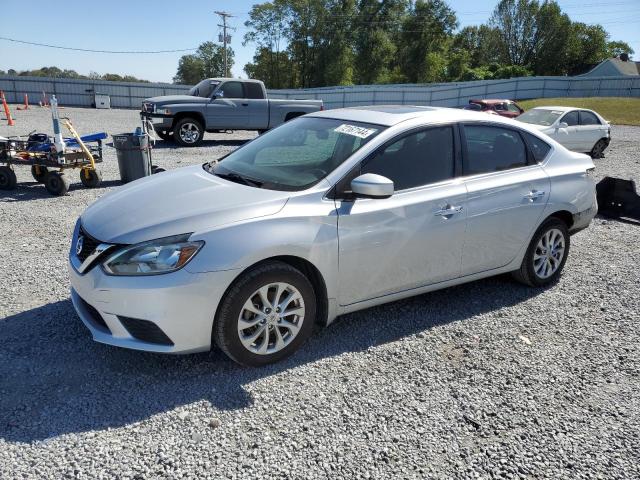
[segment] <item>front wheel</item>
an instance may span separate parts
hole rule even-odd
[[[519,270],[513,272],[513,276],[519,281],[530,286],[539,287],[548,285],[556,281],[560,275],[568,256],[570,245],[570,238],[566,223],[558,218],[550,217],[540,226],[532,238]]]
[[[204,133],[203,127],[197,120],[190,118],[183,118],[177,122],[174,128],[173,139],[174,137],[175,142],[182,146],[190,146],[188,147],[197,146],[202,141]]]
[[[88,188],[97,188],[101,184],[102,180],[101,174],[96,170],[87,168],[81,169],[80,175],[81,181],[84,186]]]
[[[242,275],[228,290],[219,307],[212,333],[213,339],[220,349],[237,363],[248,366],[261,366],[275,362],[287,357],[297,350],[312,333],[316,312],[316,305],[313,287],[305,275],[295,268],[285,263],[274,261],[259,266]]]
[[[15,172],[8,166],[0,166],[0,190],[11,190],[15,189],[17,184],[17,180]]]
[[[62,196],[67,193],[70,185],[70,182],[64,173],[56,171],[49,171],[45,177],[44,183],[46,188],[50,194],[58,196]]]

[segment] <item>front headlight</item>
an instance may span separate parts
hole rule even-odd
[[[155,113],[157,114],[170,115],[171,113],[170,109],[166,108],[155,108]]]
[[[188,241],[190,234],[172,236],[128,246],[112,254],[102,265],[105,272],[111,275],[152,275],[168,273],[178,270],[188,263],[204,245],[204,241]]]

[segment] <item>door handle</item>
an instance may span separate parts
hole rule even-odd
[[[462,212],[463,208],[462,206],[453,206],[449,205],[444,208],[435,212],[434,215],[437,216],[448,217]]]
[[[524,198],[529,200],[533,202],[535,199],[543,197],[546,193],[544,191],[540,191],[534,190],[525,195]]]

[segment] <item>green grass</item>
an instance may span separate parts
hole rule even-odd
[[[640,126],[640,98],[618,97],[605,97],[571,98],[564,97],[562,98],[546,98],[522,101],[518,101],[519,105],[526,110],[539,106],[567,106],[590,109],[597,112],[612,124]]]

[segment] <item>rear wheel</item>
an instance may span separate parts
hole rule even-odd
[[[65,175],[64,173],[55,171],[49,171],[46,176],[44,183],[46,188],[50,194],[58,196],[62,196],[67,193],[70,185],[70,181]]]
[[[47,173],[48,173],[48,170],[46,166],[38,165],[32,165],[31,168],[31,173],[34,179],[39,183],[43,183]]]
[[[17,183],[17,179],[14,171],[10,167],[6,166],[0,166],[0,190],[12,190],[16,188]]]
[[[174,128],[173,137],[176,143],[182,146],[196,146],[202,141],[204,132],[202,125],[196,120],[192,118],[183,118],[177,122]]]
[[[594,159],[599,159],[604,157],[604,151],[607,147],[608,145],[605,139],[601,139],[596,142],[590,153],[590,156]]]
[[[220,305],[213,328],[213,339],[220,349],[236,362],[248,366],[259,366],[269,364],[285,358],[295,352],[312,333],[316,312],[315,294],[312,285],[303,273],[286,263],[274,261],[259,266],[242,275],[227,292]]]
[[[519,270],[513,272],[513,276],[519,281],[531,286],[542,287],[557,281],[560,275],[568,256],[570,245],[570,237],[565,222],[552,216],[542,224],[533,236]]]
[[[84,186],[90,188],[94,188],[98,187],[101,183],[102,179],[101,174],[97,170],[91,169],[86,168],[81,170],[80,175],[81,181]]]

